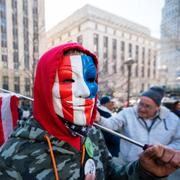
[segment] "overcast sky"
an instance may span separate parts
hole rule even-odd
[[[45,16],[46,30],[48,30],[70,15],[78,9],[82,7],[86,4],[90,4],[91,5],[107,11],[116,15],[123,17],[127,19],[145,26],[149,28],[153,37],[160,37],[161,12],[162,8],[164,5],[164,0],[45,0]]]

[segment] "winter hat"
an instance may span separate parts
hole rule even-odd
[[[146,91],[144,91],[141,95],[141,96],[145,96],[150,98],[159,106],[160,106],[162,98],[163,98],[164,94],[164,89],[161,87],[157,86],[153,86],[151,87]]]
[[[100,104],[102,105],[107,103],[111,101],[112,99],[112,97],[108,96],[103,96],[100,100]]]

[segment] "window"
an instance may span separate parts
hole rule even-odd
[[[14,39],[13,44],[13,49],[18,49],[18,41],[15,41]]]
[[[151,57],[151,49],[149,49],[148,52],[148,64],[150,67]]]
[[[112,68],[113,68],[113,73],[117,73],[116,67],[117,67],[116,63],[115,62]]]
[[[30,54],[26,53],[24,55],[24,65],[25,69],[28,69],[28,71],[30,67],[29,62],[29,55]]]
[[[28,96],[30,96],[30,79],[29,78],[25,78],[25,94]]]
[[[20,79],[17,75],[15,78],[14,76],[14,89],[16,93],[19,93],[20,91]]]
[[[9,80],[8,76],[3,76],[3,81],[2,79],[3,85],[3,89],[4,89],[8,90],[9,88]]]
[[[144,77],[144,66],[142,66],[141,69],[141,76]]]
[[[14,51],[13,54],[13,55],[14,69],[18,70],[19,68],[19,56],[18,51]]]
[[[8,59],[7,55],[2,55],[3,68],[8,68]]]
[[[136,63],[135,68],[135,76],[138,77],[138,65]]]
[[[150,68],[148,66],[148,69],[147,76],[150,77]]]
[[[142,51],[142,64],[146,63],[145,62],[145,48],[143,46]]]
[[[144,83],[142,83],[141,86],[141,91],[144,91]]]
[[[99,46],[99,35],[95,33],[94,36],[93,40],[94,48],[94,52],[98,57],[98,52],[99,48],[98,50]]]
[[[156,57],[157,59],[156,55],[156,51],[154,56],[153,63],[153,76],[156,77]]]
[[[120,46],[121,52],[121,61],[124,62],[125,58],[125,42],[123,41],[121,41],[121,48]]]
[[[12,0],[11,4],[12,2],[12,8],[17,8],[17,0]]]
[[[2,33],[1,31],[1,46],[3,47],[7,47],[7,33]]]
[[[108,58],[108,38],[109,37],[105,36],[103,38],[103,58],[106,59]]]
[[[115,59],[117,58],[117,41],[118,40],[114,39],[112,41],[112,58]]]
[[[6,48],[7,46],[7,33],[6,28],[7,30],[6,26],[7,27],[6,23],[7,25],[6,18],[6,2],[5,0],[1,0],[0,3],[1,10],[0,13],[1,29],[1,34],[0,32],[1,38],[1,47],[2,47]]]
[[[139,57],[139,47],[140,46],[136,45],[135,50],[135,59],[138,63]]]
[[[123,41],[121,41],[121,51],[124,52],[125,50],[125,42]]]
[[[130,47],[128,47],[129,51],[129,57],[132,57],[132,44],[130,42],[128,46]]]

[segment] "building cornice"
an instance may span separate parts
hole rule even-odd
[[[89,19],[94,21],[98,21],[104,24],[111,24],[122,29],[128,29],[130,32],[131,30],[134,32],[141,33],[141,35],[150,36],[150,30],[146,27],[128,20],[124,18],[118,16],[103,10],[97,8],[90,5],[86,5],[76,11],[71,15],[59,23],[54,27],[47,32],[48,36],[50,37],[57,33],[62,31],[68,27],[73,26],[77,23],[83,22],[85,20]]]

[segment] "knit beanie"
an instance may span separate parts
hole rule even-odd
[[[100,99],[100,104],[103,105],[111,101],[112,99],[113,98],[109,96],[105,96]]]
[[[165,93],[163,88],[158,86],[154,86],[150,87],[147,91],[144,91],[141,95],[141,96],[145,96],[150,98],[159,106],[160,106],[162,98],[164,97],[164,93]]]

